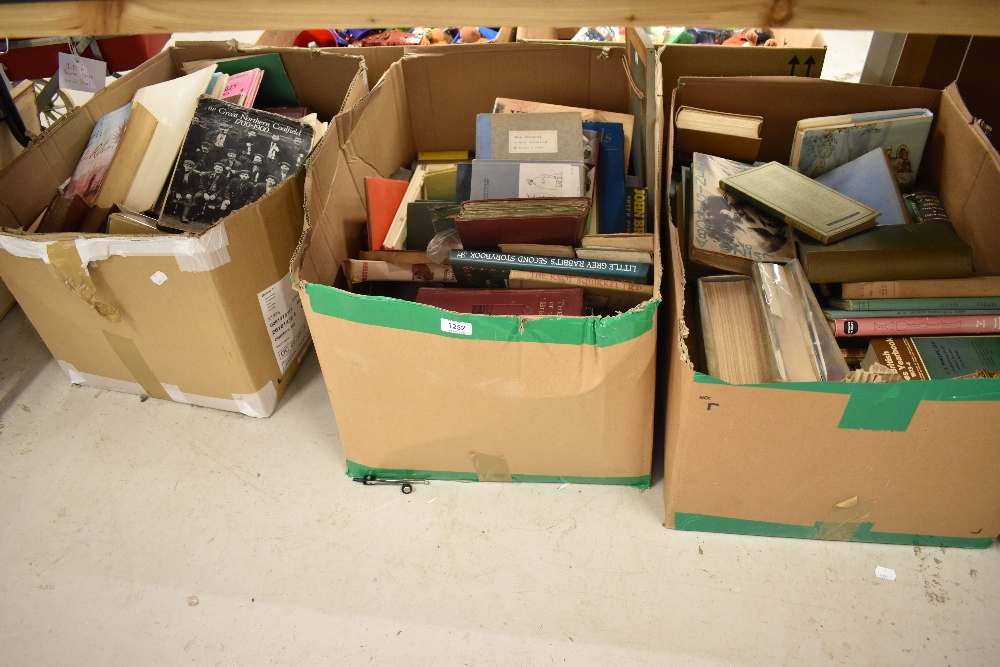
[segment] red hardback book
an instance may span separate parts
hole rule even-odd
[[[407,181],[375,177],[364,177],[367,207],[369,250],[376,251],[382,250],[384,241],[399,206],[402,201],[408,185]]]
[[[487,289],[425,288],[418,289],[416,302],[433,306],[458,313],[514,316],[535,315],[579,316],[584,314],[583,288],[549,289]]]
[[[880,317],[849,319],[836,319],[828,320],[836,336],[857,336],[872,337],[902,335],[907,336],[967,334],[994,334],[1000,331],[1000,314],[985,314],[981,315],[946,315],[915,317]]]
[[[498,215],[494,217],[483,217],[471,219],[464,218],[461,213],[455,219],[456,228],[465,249],[480,250],[496,250],[501,243],[529,243],[555,245],[577,245],[581,239],[589,212],[589,204],[581,215],[517,215],[519,202],[527,201],[522,199],[499,199],[468,202],[462,205],[495,205],[498,211],[503,211],[506,202],[510,202],[511,215]],[[547,201],[547,198],[536,198],[532,202]]]

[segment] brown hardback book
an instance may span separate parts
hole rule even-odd
[[[755,161],[761,145],[761,129],[764,119],[759,116],[726,113],[689,107],[681,107],[676,113],[674,125],[674,145],[678,151],[685,153],[701,152],[725,158],[747,162]]]
[[[421,287],[417,293],[416,302],[458,313],[517,316],[539,315],[580,316],[584,314],[583,288],[543,289],[474,289]]]
[[[586,248],[592,247],[628,249],[652,252],[654,247],[654,235],[650,233],[617,233],[613,234],[592,234],[586,235],[581,239],[580,246]]]
[[[924,223],[880,226],[828,245],[806,237],[798,238],[799,257],[810,283],[836,283],[943,278],[968,278],[972,272],[972,252],[970,247],[962,241],[948,224],[928,221]]]
[[[511,270],[508,279],[509,288],[522,289],[528,288],[549,289],[560,287],[583,287],[586,297],[586,306],[624,312],[638,306],[652,297],[653,286],[639,283],[604,278],[575,276],[529,271]]]
[[[968,278],[909,280],[891,280],[864,282],[849,282],[843,284],[841,299],[931,298],[986,297],[1000,297],[1000,276],[977,276]]]
[[[525,243],[575,246],[581,238],[590,208],[590,199],[583,197],[568,198],[541,198],[482,200],[462,202],[459,214],[455,219],[455,225],[464,248],[484,250],[495,249],[502,243]]]
[[[704,351],[708,374],[731,384],[749,384],[766,383],[772,381],[764,334],[764,325],[757,305],[752,281],[749,276],[739,275],[701,277],[698,281],[698,291]]]
[[[430,264],[434,263],[424,251],[398,250],[382,250],[378,251],[361,251],[358,258],[362,260],[387,262],[391,264],[403,265],[418,264]]]
[[[723,190],[786,223],[803,233],[826,244],[848,237],[875,226],[880,212],[777,162],[771,162],[722,178],[719,185]]]
[[[555,245],[524,243],[501,243],[499,246],[501,252],[512,254],[518,254],[537,255],[555,257],[572,258],[576,256],[574,247],[566,245]]]

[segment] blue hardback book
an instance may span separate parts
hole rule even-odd
[[[584,121],[582,128],[602,132],[602,140],[598,154],[596,182],[596,196],[599,233],[625,233],[629,231],[626,211],[624,134],[622,123]]]
[[[491,147],[491,113],[479,113],[476,118],[476,159],[490,159]]]

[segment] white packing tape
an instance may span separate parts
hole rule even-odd
[[[138,383],[121,380],[88,374],[79,372],[72,364],[58,359],[57,362],[67,375],[73,384],[90,386],[96,388],[140,395],[146,395],[145,389]]]
[[[113,256],[127,257],[134,256],[173,256],[182,272],[199,272],[210,271],[231,261],[228,249],[228,239],[224,222],[220,222],[200,236],[162,235],[147,237],[133,237],[122,235],[106,235],[74,239],[84,267],[92,261],[105,260]],[[27,237],[0,233],[0,247],[14,256],[32,259],[40,259],[48,263],[47,246],[55,241],[37,241]]]
[[[275,408],[278,399],[276,390],[272,382],[269,381],[263,388],[254,394],[232,394],[235,400],[240,412],[251,417],[264,418],[271,414]]]

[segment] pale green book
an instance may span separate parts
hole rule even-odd
[[[731,175],[720,180],[720,187],[734,196],[772,215],[824,244],[833,242],[875,226],[879,212],[778,162],[772,162]]]

